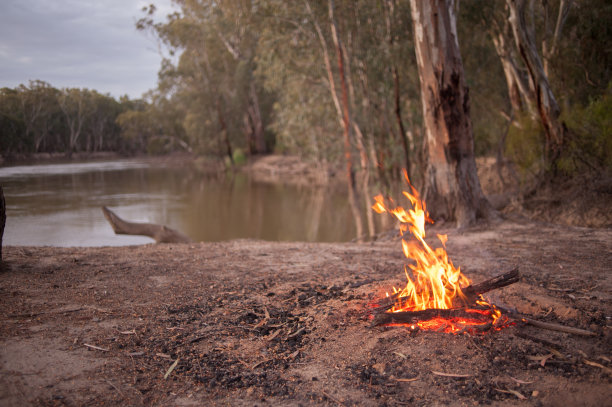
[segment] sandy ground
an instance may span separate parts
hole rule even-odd
[[[612,401],[612,272],[612,230],[564,227],[530,222],[508,221],[485,228],[462,231],[433,228],[428,234],[449,233],[449,255],[475,283],[519,265],[522,281],[494,293],[491,299],[537,319],[594,331],[595,337],[577,336],[517,323],[495,332],[456,335],[422,331],[412,335],[406,327],[371,327],[368,304],[403,279],[403,257],[398,239],[389,237],[373,243],[347,244],[278,243],[248,240],[211,243],[92,248],[4,247],[5,266],[0,275],[0,406],[156,405],[174,406],[209,405],[412,405],[416,406],[469,405],[604,406]]]

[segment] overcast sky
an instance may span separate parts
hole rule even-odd
[[[145,91],[156,87],[157,75],[161,59],[156,41],[151,34],[137,31],[135,27],[136,20],[143,16],[142,7],[150,3],[157,4],[156,16],[160,19],[172,11],[170,0],[0,0],[0,86],[13,88],[34,79],[46,81],[56,88],[69,87],[88,88],[117,97],[127,94],[131,98],[140,98]]]

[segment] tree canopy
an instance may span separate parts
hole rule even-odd
[[[96,151],[103,150],[164,152],[178,149],[232,160],[239,154],[291,153],[319,162],[344,161],[348,151],[356,177],[385,186],[400,178],[402,168],[406,168],[417,185],[423,182],[426,165],[418,70],[415,57],[410,2],[397,0],[286,0],[176,0],[177,10],[158,23],[155,5],[145,7],[136,27],[152,32],[174,57],[161,63],[158,86],[142,100],[118,100],[88,89],[56,89],[42,80],[0,91],[0,148],[3,154],[51,151]],[[606,0],[476,0],[455,3],[457,33],[470,99],[476,155],[496,155],[512,161],[526,173],[553,173],[571,175],[588,171],[609,170],[612,165],[612,137],[610,130],[612,7]],[[349,129],[344,129],[344,107],[349,113]],[[348,131],[348,150],[342,133]],[[342,83],[346,88],[346,101],[342,95]],[[339,51],[342,69],[337,64]]]

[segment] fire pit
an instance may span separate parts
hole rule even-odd
[[[403,252],[405,256],[414,261],[403,268],[407,281],[403,288],[393,287],[392,292],[372,305],[373,317],[373,325],[403,325],[415,330],[432,330],[451,333],[473,332],[482,332],[507,325],[508,319],[499,308],[485,300],[482,294],[518,281],[519,277],[518,268],[473,286],[470,280],[449,260],[445,247],[447,235],[437,235],[442,246],[434,249],[425,240],[425,222],[434,223],[428,216],[425,204],[420,198],[418,191],[413,187],[405,173],[406,180],[412,192],[403,191],[403,195],[409,200],[414,208],[408,210],[394,204],[392,199],[385,200],[381,194],[375,197],[376,202],[372,207],[377,213],[390,213],[399,220]]]

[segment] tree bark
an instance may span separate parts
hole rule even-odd
[[[264,128],[260,110],[259,99],[255,87],[254,81],[251,79],[249,94],[250,104],[248,111],[253,124],[254,136],[255,152],[258,154],[265,154],[267,150],[265,139]]]
[[[535,95],[536,106],[545,132],[545,146],[546,162],[553,168],[560,155],[564,142],[564,129],[559,119],[560,109],[552,91],[535,43],[534,33],[529,28],[526,21],[527,5],[525,0],[506,0],[510,13],[509,19],[518,51],[526,67]]]
[[[138,223],[126,221],[122,219],[106,207],[101,207],[105,217],[110,224],[116,234],[137,235],[141,235],[151,237],[158,243],[191,243],[192,241],[189,237],[177,231],[162,225],[146,223]]]
[[[363,224],[361,218],[360,206],[355,183],[355,173],[352,165],[351,142],[351,126],[350,111],[344,65],[344,57],[343,48],[341,44],[334,16],[334,5],[333,0],[328,1],[331,28],[333,41],[336,49],[338,69],[340,78],[341,90],[342,117],[343,129],[344,151],[346,164],[347,176],[348,196],[350,205],[356,224],[356,231],[357,239],[361,240],[363,236]]]
[[[232,166],[235,164],[234,162],[232,149],[230,141],[226,121],[225,123],[224,117],[221,106],[221,98],[218,96],[216,104],[217,111],[219,124],[221,128],[221,136],[223,141],[225,145],[226,153],[229,159]]]
[[[421,85],[421,96],[426,133],[425,144],[427,155],[424,198],[433,219],[455,221],[459,227],[470,225],[478,218],[488,218],[497,217],[495,212],[483,194],[477,174],[473,148],[473,133],[469,112],[469,94],[465,84],[463,68],[458,42],[453,0],[411,0],[411,10],[414,29],[415,48]]]
[[[533,119],[537,119],[537,115],[535,107],[535,97],[524,76],[520,74],[516,61],[508,43],[506,35],[507,31],[506,27],[502,28],[497,28],[491,32],[492,39],[497,54],[500,59],[506,80],[511,107],[516,116],[526,110]]]
[[[0,186],[0,264],[2,261],[2,247],[3,235],[5,227],[6,219],[6,205],[2,186]]]

